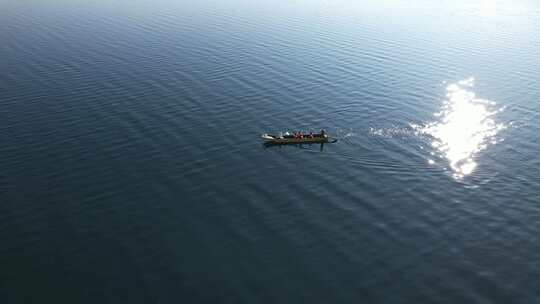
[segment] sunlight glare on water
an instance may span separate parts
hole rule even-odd
[[[455,178],[460,179],[472,173],[477,166],[477,153],[487,148],[489,144],[495,144],[497,141],[495,137],[499,131],[505,128],[504,123],[498,123],[495,119],[495,115],[504,109],[491,110],[495,106],[495,102],[478,98],[472,90],[474,86],[474,79],[470,78],[446,86],[447,95],[440,112],[434,114],[438,119],[422,128],[421,133],[429,135],[433,138],[431,144],[441,156],[447,160]],[[434,163],[433,159],[429,161],[430,165]]]

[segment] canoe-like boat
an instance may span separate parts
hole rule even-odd
[[[267,144],[316,144],[331,143],[337,140],[330,138],[327,134],[323,133],[317,134],[310,134],[294,135],[286,133],[285,135],[281,134],[280,135],[262,134],[261,137],[265,142]]]

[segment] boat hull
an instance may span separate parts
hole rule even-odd
[[[304,139],[296,138],[289,139],[286,138],[282,139],[266,139],[265,141],[266,143],[283,144],[293,144],[312,143],[327,143],[329,142],[328,138],[308,138]]]
[[[301,138],[284,138],[271,135],[263,134],[262,137],[264,141],[265,139],[265,144],[283,145],[290,144],[321,144],[333,142],[328,136],[322,136],[308,137],[308,136]]]

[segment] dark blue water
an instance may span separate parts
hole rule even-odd
[[[4,1],[0,1],[0,302],[6,303],[540,303],[540,122],[540,5],[533,1],[366,1],[280,1],[269,4],[244,1]],[[322,128],[340,140],[335,144],[264,148],[260,133]]]

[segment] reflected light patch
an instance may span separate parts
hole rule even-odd
[[[477,98],[472,90],[475,80],[471,78],[448,85],[446,89],[447,95],[440,112],[434,114],[436,120],[419,129],[421,132],[432,137],[431,145],[440,155],[447,160],[455,178],[460,179],[474,171],[477,166],[476,154],[487,148],[489,144],[497,143],[495,136],[500,130],[505,128],[504,124],[495,122],[495,115],[504,109],[490,110],[496,105],[493,101]]]
[[[482,0],[479,5],[478,10],[478,15],[482,16],[483,17],[493,17],[497,16],[497,2],[494,0]]]

